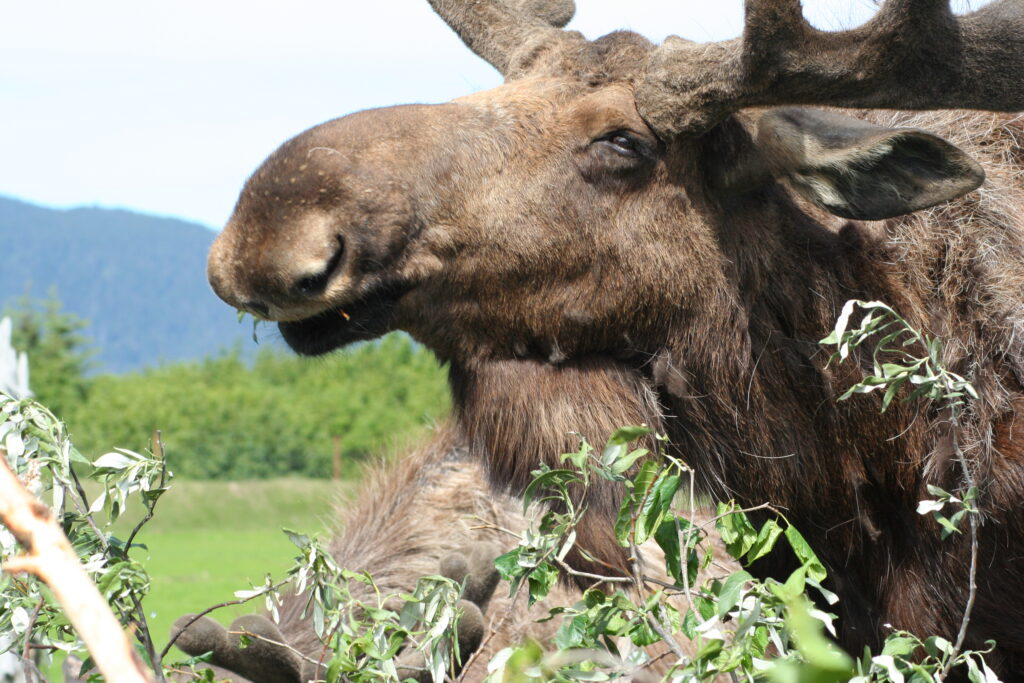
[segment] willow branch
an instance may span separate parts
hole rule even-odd
[[[977,508],[978,502],[976,498],[971,503],[972,509],[968,509],[968,516],[970,527],[970,559],[968,597],[957,638],[945,664],[935,680],[939,683],[943,683],[956,663],[964,644],[975,602],[977,590],[978,528],[978,517],[981,511]],[[965,455],[958,442],[954,439],[954,447],[964,477],[966,491],[977,490],[977,484]],[[951,419],[955,427],[959,417],[959,410],[954,404]]]
[[[10,530],[27,552],[8,561],[2,569],[9,573],[30,573],[48,585],[89,650],[101,673],[110,683],[151,683],[153,677],[134,657],[129,639],[102,596],[89,578],[50,510],[27,491],[7,463],[6,451],[0,450],[0,521]]]

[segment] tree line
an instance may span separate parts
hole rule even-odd
[[[86,322],[65,311],[53,297],[43,302],[23,300],[6,313],[14,318],[14,346],[29,353],[31,387],[38,398],[66,422],[72,441],[90,459],[117,447],[138,451],[148,448],[153,430],[161,429],[170,467],[181,477],[233,479],[294,475],[328,477],[340,466],[343,477],[354,472],[354,462],[408,439],[448,414],[449,400],[443,372],[431,353],[400,334],[317,359],[303,359],[264,343],[253,358],[246,358],[238,348],[196,361],[172,363],[125,374],[92,374]]]

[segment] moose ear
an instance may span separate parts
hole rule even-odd
[[[876,220],[907,214],[960,196],[977,188],[984,181],[984,172],[980,165],[960,149],[939,137],[918,129],[881,127],[858,119],[824,111],[800,108],[782,108],[769,111],[759,119],[756,136],[757,146],[774,175],[787,178],[795,190],[812,202],[835,215],[853,219]]]

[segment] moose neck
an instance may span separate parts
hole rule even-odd
[[[914,426],[910,408],[896,406],[880,416],[875,401],[836,404],[836,397],[861,378],[857,363],[828,366],[828,354],[816,343],[828,333],[846,299],[884,299],[921,324],[923,304],[909,297],[880,237],[864,224],[841,225],[801,206],[779,185],[725,197],[708,189],[700,148],[680,149],[678,164],[687,164],[660,197],[663,214],[648,216],[649,225],[619,222],[533,254],[516,254],[514,241],[495,230],[495,253],[473,254],[491,267],[467,267],[462,273],[487,272],[489,281],[452,277],[443,282],[452,310],[433,308],[434,334],[421,339],[437,350],[444,336],[468,341],[467,347],[442,349],[441,356],[449,362],[457,409],[493,464],[492,475],[503,485],[522,490],[538,461],[557,462],[557,455],[575,447],[575,433],[599,444],[618,426],[641,422],[657,427],[664,421],[678,455],[695,465],[703,487],[719,498],[757,504],[765,502],[763,491],[772,491],[772,504],[799,510],[825,487],[846,503],[814,521],[827,527],[849,519],[866,481],[916,481],[916,463],[894,455],[899,452],[925,453],[922,430]],[[494,267],[542,257],[553,252],[552,276],[540,282],[493,276]],[[857,461],[834,456],[835,443],[849,443]],[[876,523],[865,517],[862,530],[874,535]],[[566,273],[565,262],[577,263],[579,272]]]
[[[619,269],[632,278],[619,287],[672,292],[675,302],[634,297],[640,318],[625,323],[632,336],[582,336],[607,348],[555,359],[542,355],[452,358],[451,378],[461,429],[487,462],[492,482],[520,492],[540,461],[558,467],[558,455],[575,449],[579,434],[599,444],[618,426],[643,423],[668,433],[673,453],[696,468],[699,485],[719,500],[735,499],[746,507],[770,503],[785,512],[816,546],[844,549],[842,555],[823,557],[830,567],[844,566],[875,543],[888,546],[917,533],[912,513],[918,492],[906,482],[920,482],[921,459],[930,451],[925,419],[915,422],[913,408],[896,404],[881,416],[876,401],[836,402],[837,396],[860,378],[860,364],[828,365],[828,353],[816,343],[829,331],[846,299],[883,299],[922,323],[920,302],[897,296],[898,270],[889,263],[882,240],[865,225],[848,224],[839,229],[811,216],[777,185],[730,199],[727,206],[714,205],[709,194],[692,185],[681,189],[686,198],[689,250],[718,248],[718,271],[701,273],[701,283],[696,286],[681,259],[665,259],[659,268],[645,268],[641,261],[672,247],[660,245]],[[588,503],[600,518],[586,534],[598,556],[614,563],[616,544],[597,530],[616,512],[619,490],[599,485]],[[866,578],[847,570],[848,595],[867,592]],[[833,502],[827,510],[817,504],[822,498]],[[847,453],[835,453],[836,444],[845,444]]]

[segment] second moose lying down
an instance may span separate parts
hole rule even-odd
[[[697,467],[705,491],[749,505],[771,502],[802,530],[827,566],[840,601],[840,642],[854,653],[879,644],[889,626],[955,638],[968,600],[970,540],[941,540],[938,524],[914,511],[930,484],[957,491],[965,484],[950,452],[963,448],[980,488],[979,578],[966,644],[973,648],[995,638],[994,666],[1005,680],[1022,680],[1024,649],[1024,452],[1013,426],[1024,408],[1024,198],[1021,118],[985,114],[872,114],[861,119],[777,105],[814,104],[854,107],[1024,109],[1024,0],[1002,0],[958,18],[940,0],[891,0],[862,28],[830,35],[807,26],[797,0],[749,0],[743,38],[704,46],[672,38],[659,47],[632,33],[614,33],[592,42],[499,0],[434,0],[432,4],[473,50],[507,75],[505,86],[440,105],[398,107],[358,113],[317,126],[283,145],[252,176],[209,258],[210,283],[227,303],[279,322],[284,339],[299,353],[316,354],[396,329],[406,330],[449,363],[457,425],[498,486],[520,491],[535,464],[567,449],[573,431],[600,443],[615,426],[644,422],[669,435],[671,451]],[[917,402],[897,404],[881,415],[874,394],[837,404],[836,397],[859,379],[870,357],[832,366],[817,344],[849,298],[886,300],[917,327],[947,340],[944,361],[975,384],[980,395],[953,427],[941,410]],[[595,512],[579,543],[608,562],[622,561],[608,524],[619,493],[603,489],[588,502]],[[754,569],[762,574],[785,575],[786,559],[771,556]],[[927,125],[957,144],[920,130]]]
[[[431,442],[393,464],[370,470],[360,485],[361,493],[339,511],[338,528],[327,549],[342,568],[371,574],[382,596],[412,592],[419,577],[441,573],[467,585],[460,605],[463,615],[459,625],[460,652],[464,665],[458,679],[471,683],[485,679],[488,664],[498,651],[529,639],[550,643],[560,624],[557,619],[541,622],[552,608],[573,605],[582,595],[572,586],[555,586],[550,595],[528,608],[525,591],[510,599],[507,584],[498,584],[494,558],[516,543],[507,532],[521,533],[531,521],[523,515],[521,501],[489,490],[481,462],[448,430],[440,430]],[[259,614],[241,617],[227,630],[208,617],[194,623],[190,616],[179,619],[174,630],[189,625],[178,638],[177,645],[192,656],[212,652],[212,664],[233,674],[231,680],[258,683],[303,683],[324,678],[324,665],[334,656],[313,631],[312,616],[305,611],[308,594],[285,593],[278,626]],[[709,547],[716,561],[700,571],[696,586],[713,579],[722,579],[739,569],[716,536],[707,510],[698,510],[690,521],[711,527]],[[415,652],[403,652],[396,661],[400,678],[433,681]],[[658,549],[651,543],[643,548],[654,578],[668,581]],[[376,596],[370,587],[353,581],[353,598],[372,605]],[[254,634],[248,647],[239,646],[241,633]],[[693,654],[695,643],[685,642],[681,647]]]

